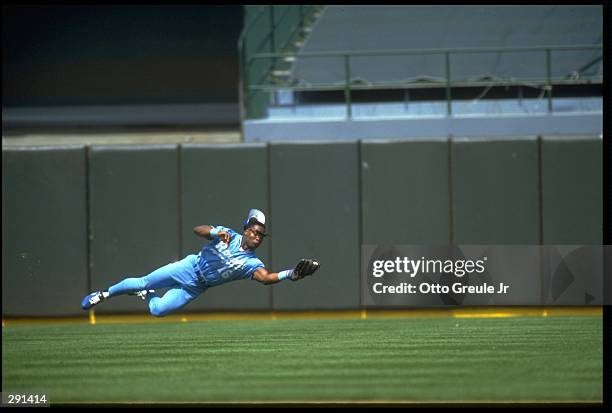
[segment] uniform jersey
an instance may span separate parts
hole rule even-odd
[[[242,236],[229,228],[221,226],[215,226],[217,229],[225,231],[230,235],[230,240],[229,245],[217,238],[204,246],[198,255],[198,266],[208,284],[214,286],[228,282],[246,278],[251,279],[255,270],[264,266],[261,260],[255,255],[254,251],[249,251],[241,249]]]

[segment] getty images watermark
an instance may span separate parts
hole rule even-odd
[[[362,298],[365,306],[460,306],[483,305],[601,305],[610,303],[609,289],[611,280],[603,275],[609,273],[611,252],[610,246],[592,245],[492,245],[428,246],[396,245],[386,246],[365,244],[362,248]]]
[[[412,279],[419,274],[438,274],[453,275],[458,278],[472,274],[483,274],[486,270],[485,264],[488,258],[486,256],[479,260],[426,259],[424,256],[419,259],[411,259],[405,256],[395,258],[395,260],[374,260],[372,267],[372,276],[376,278],[382,277],[386,274],[404,274]],[[431,293],[443,293],[447,294],[451,291],[455,293],[494,293],[496,289],[493,285],[489,285],[485,282],[479,285],[465,285],[460,282],[455,282],[450,286],[437,283],[422,282],[417,285],[405,282],[395,285],[385,285],[382,281],[374,283],[373,290],[376,294],[385,293],[405,293],[412,294],[417,292],[426,294]],[[505,294],[508,290],[509,286],[500,281],[497,293]]]

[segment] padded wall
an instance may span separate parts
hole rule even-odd
[[[89,153],[90,211],[91,285],[93,290],[104,289],[127,277],[138,277],[146,275],[159,267],[175,261],[179,258],[179,209],[178,150],[177,145],[167,145],[149,146],[92,146]],[[112,303],[103,303],[96,307],[96,312],[148,311],[145,301],[133,296],[119,296],[112,299]]]
[[[273,309],[354,309],[360,306],[359,273],[359,252],[358,163],[358,142],[317,144],[306,143],[286,144],[270,144],[271,166],[271,212],[273,217],[272,234],[272,256],[273,270],[278,271],[293,267],[302,257],[315,257],[321,261],[321,268],[315,276],[293,283],[285,282],[273,286]]]
[[[452,218],[451,239],[454,244],[540,244],[539,225],[538,143],[536,137],[525,138],[508,138],[496,140],[485,140],[457,138],[453,139],[451,156]]]
[[[87,289],[87,262],[86,173],[86,155],[84,146],[65,147],[3,148],[3,267],[2,274],[3,316],[65,316],[83,314],[79,303]]]

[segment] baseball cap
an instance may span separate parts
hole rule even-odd
[[[264,214],[260,210],[256,209],[251,209],[248,214],[247,218],[244,222],[244,226],[245,228],[250,225],[256,223],[261,225],[265,227],[266,218]]]

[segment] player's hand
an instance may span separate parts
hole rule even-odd
[[[320,264],[318,260],[314,259],[301,259],[298,263],[294,269],[293,274],[291,278],[292,281],[295,281],[311,275],[315,272],[320,268]]]
[[[229,233],[221,230],[217,233],[217,237],[228,245],[229,245],[230,239],[231,238]]]

